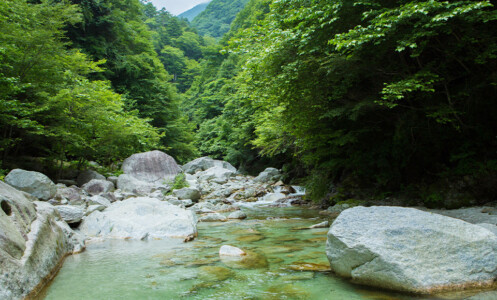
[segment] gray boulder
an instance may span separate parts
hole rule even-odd
[[[84,209],[80,207],[76,206],[66,205],[60,205],[55,207],[64,221],[66,221],[68,224],[77,223],[81,221],[85,213]]]
[[[186,187],[187,188],[183,188],[175,190],[171,193],[180,200],[182,200],[189,199],[193,201],[197,201],[200,199],[201,195],[200,191],[198,189],[194,188]]]
[[[262,172],[255,178],[254,179],[255,182],[264,183],[273,183],[279,181],[282,177],[282,175],[278,169],[274,168],[267,168]]]
[[[194,160],[184,165],[183,166],[182,168],[185,173],[191,174],[195,174],[195,173],[200,171],[204,171],[213,167],[218,167],[230,170],[231,171],[235,172],[237,171],[235,167],[234,167],[229,163],[224,161],[216,160],[213,159],[209,157],[202,157]]]
[[[13,169],[5,178],[5,182],[17,189],[26,192],[39,199],[44,200],[48,200],[54,197],[56,193],[57,189],[55,184],[45,175],[41,173],[32,171],[27,171],[19,169]]]
[[[363,207],[359,206],[342,211],[329,230],[326,251],[332,269],[336,274],[350,278],[356,283],[400,291],[420,293],[431,293],[448,290],[490,286],[497,276],[497,237],[487,229],[456,219],[411,208],[391,207]]]
[[[104,176],[93,170],[85,170],[80,173],[77,178],[77,183],[80,187],[92,180],[95,179],[101,180],[105,180],[106,179],[105,176]]]
[[[118,181],[117,188],[125,192],[130,192],[139,195],[145,195],[157,190],[167,190],[169,189],[167,185],[159,182],[157,183],[153,183],[147,182],[137,179],[131,175],[123,174],[118,177]]]
[[[134,154],[124,161],[122,167],[124,174],[130,175],[141,181],[153,183],[171,180],[172,181],[178,173],[180,173],[181,169],[173,158],[165,153],[160,151],[151,151],[149,152]]]
[[[217,183],[222,184],[227,182],[235,173],[235,171],[234,171],[217,166],[216,166],[203,171],[198,173],[198,179],[201,181],[205,181]]]
[[[93,179],[88,182],[82,186],[82,189],[86,191],[88,194],[93,195],[98,195],[114,191],[114,184],[111,182],[106,180],[98,179]]]
[[[28,195],[0,181],[0,276],[0,299],[23,299],[32,295],[33,290],[38,290],[46,283],[45,279],[54,275],[57,271],[59,265],[66,255],[85,246],[73,244],[75,234],[65,222],[61,220],[59,215],[52,205],[45,202],[40,202]]]
[[[107,178],[107,180],[113,183],[116,188],[117,186],[118,177],[116,176],[111,176]]]
[[[157,199],[145,197],[138,198],[133,198],[123,201],[114,203],[103,212],[96,211],[84,218],[80,228],[82,233],[89,237],[145,239],[168,238],[172,237],[185,238],[191,235],[197,236],[197,220],[195,215],[191,212],[163,201]]]

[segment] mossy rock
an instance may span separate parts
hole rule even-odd
[[[224,281],[234,276],[234,272],[231,270],[227,268],[219,266],[203,266],[199,268],[200,272],[198,278],[204,282],[213,282]]]

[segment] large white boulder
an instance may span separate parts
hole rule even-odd
[[[485,228],[456,219],[411,208],[391,207],[359,207],[344,210],[335,221],[329,230],[326,251],[332,270],[339,275],[350,278],[356,283],[407,292],[426,293],[491,285],[497,277],[497,236]]]
[[[197,220],[194,213],[164,201],[152,198],[144,197],[138,197],[119,202],[115,202],[103,212],[96,211],[84,218],[79,230],[88,237],[121,238],[141,239],[178,237],[183,238],[193,235],[197,236]]]
[[[215,160],[209,157],[202,157],[194,160],[182,166],[183,171],[188,174],[195,174],[195,173],[200,171],[204,171],[213,167],[219,167],[230,170],[234,172],[238,171],[230,163],[223,161],[219,160]]]
[[[177,164],[175,159],[163,152],[155,150],[157,151],[134,154],[124,161],[122,167],[122,171],[126,174],[130,175],[139,180],[151,183],[167,180],[173,180],[177,174],[181,172],[181,168]]]
[[[5,178],[5,182],[17,189],[26,192],[39,199],[44,200],[48,200],[54,197],[56,193],[57,189],[55,184],[45,175],[41,173],[32,171],[28,171],[20,169],[13,169]]]
[[[217,183],[222,184],[227,182],[235,173],[236,172],[219,166],[215,166],[215,167],[210,168],[197,174],[199,181],[204,181]]]
[[[58,270],[60,264],[66,255],[75,251],[79,251],[84,247],[79,239],[79,245],[77,236],[62,219],[53,206],[45,202],[33,201],[30,195],[17,190],[10,186],[0,181],[0,299],[24,299],[34,291],[40,289]]]

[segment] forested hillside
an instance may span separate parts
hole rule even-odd
[[[204,11],[210,2],[211,1],[207,1],[204,3],[199,4],[192,8],[178,15],[179,18],[185,18],[189,21],[191,22],[193,19],[203,11]]]
[[[199,33],[205,36],[209,36],[219,38],[229,31],[230,25],[237,15],[244,7],[249,0],[212,0],[204,10],[191,21],[192,26],[198,29]]]
[[[0,126],[2,136],[0,148],[4,162],[23,155],[71,160],[95,160],[105,163],[121,159],[133,152],[161,147],[181,162],[202,155],[225,159],[247,172],[258,171],[269,164],[283,168],[287,180],[305,181],[313,199],[331,202],[362,196],[383,197],[398,193],[420,198],[427,204],[437,206],[449,196],[462,203],[469,198],[488,199],[497,193],[497,12],[492,1],[390,1],[214,0],[190,24],[186,21],[138,0],[73,1],[45,1],[7,0],[0,3]]]

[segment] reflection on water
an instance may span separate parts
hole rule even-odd
[[[298,230],[323,221],[315,211],[292,208],[275,208],[255,209],[243,208],[249,216],[248,220],[219,223],[199,223],[199,237],[191,243],[184,243],[180,240],[132,241],[115,240],[89,245],[86,252],[68,258],[57,277],[44,293],[45,299],[222,299],[374,299],[380,300],[403,299],[427,299],[378,291],[354,285],[331,274],[325,252],[326,229]],[[249,254],[241,261],[220,260],[218,253],[219,249],[224,243],[244,249]]]

